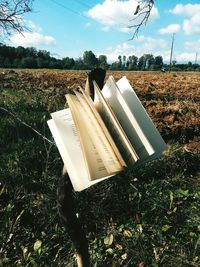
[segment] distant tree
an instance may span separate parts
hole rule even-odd
[[[126,67],[126,56],[124,54],[123,59],[123,69],[127,68]]]
[[[151,54],[146,54],[144,55],[146,63],[145,64],[145,68],[148,70],[150,70],[154,63],[154,56]]]
[[[73,68],[75,64],[75,62],[73,58],[66,57],[62,59],[62,64],[64,69],[73,69]]]
[[[118,65],[117,69],[120,70],[122,69],[122,56],[120,54],[118,57],[119,62],[118,60]]]
[[[171,67],[172,70],[176,70],[176,69],[180,67],[176,66],[177,61],[176,60],[172,60]]]
[[[21,64],[23,68],[36,68],[37,66],[37,62],[35,58],[31,57],[26,57],[22,59]]]
[[[26,27],[26,26],[23,21],[23,17],[22,16],[26,13],[31,11],[32,10],[32,6],[33,0],[1,0],[0,3],[0,28],[2,33],[1,36],[2,40],[3,38],[4,37],[10,35],[13,31],[16,32],[22,33]]]
[[[83,55],[83,61],[85,65],[88,69],[92,69],[96,67],[98,64],[98,60],[94,53],[90,50],[91,51],[85,51]]]
[[[5,57],[0,54],[0,67],[3,67],[4,65],[4,61]]]
[[[21,59],[17,58],[15,58],[12,63],[12,67],[15,68],[23,67],[21,65]]]
[[[49,60],[50,58],[50,52],[45,50],[40,50],[37,52],[37,56],[46,60]]]
[[[102,69],[107,69],[108,68],[107,57],[104,55],[99,55],[98,59],[98,63],[99,67],[104,68]]]
[[[127,70],[137,70],[138,69],[137,65],[138,59],[139,58],[134,55],[131,56],[129,56],[127,60]]]
[[[127,70],[131,71],[131,70],[135,71],[138,70],[138,66],[136,65],[132,62],[129,62],[128,60],[127,65]]]
[[[155,60],[153,55],[151,54],[145,54],[139,58],[138,65],[138,69],[141,70],[151,70],[154,64],[154,62]]]
[[[189,61],[187,65],[187,70],[190,71],[194,70],[194,69],[193,65],[191,61]]]
[[[13,68],[45,68],[68,69],[73,69],[82,70],[90,68],[84,63],[83,58],[79,58],[75,60],[72,58],[66,57],[61,60],[50,56],[50,52],[45,50],[41,50],[37,51],[34,47],[25,48],[20,46],[16,48],[4,45],[0,43],[0,67]],[[145,54],[138,59],[135,55],[129,56],[127,57],[119,55],[118,57],[118,61],[114,62],[110,65],[107,63],[107,59],[105,55],[101,55],[97,58],[92,52],[94,60],[91,64],[97,61],[96,66],[102,67],[106,69],[115,70],[145,70],[145,71],[149,70],[153,71],[156,70],[160,70],[164,67],[166,71],[171,67],[166,64],[164,65],[162,56],[154,56],[150,54]],[[199,71],[200,69],[199,64],[192,64],[192,62],[188,62],[187,64],[176,64],[176,61],[173,61],[172,69],[175,71],[190,71],[194,70]],[[126,67],[123,66],[124,62],[126,62]]]
[[[63,64],[62,60],[54,58],[55,57],[51,57],[48,61],[45,62],[48,62],[48,68],[61,69],[63,69]]]
[[[138,70],[145,70],[146,68],[146,59],[144,55],[140,57],[138,61]]]
[[[16,49],[16,56],[17,58],[21,58],[26,56],[26,49],[24,47],[20,46],[19,45]]]
[[[3,67],[7,68],[11,68],[12,67],[11,60],[7,57],[4,58]]]
[[[172,60],[172,66],[175,66],[177,62],[176,60]]]
[[[74,69],[79,70],[87,69],[87,68],[84,63],[82,58],[80,56],[79,58],[75,60],[75,62]]]
[[[112,63],[109,68],[111,70],[119,70],[119,63],[120,62],[116,61]]]
[[[6,55],[12,62],[16,56],[15,49],[16,48],[12,47],[7,46],[6,48],[5,46],[6,53]]]
[[[37,62],[37,67],[40,68],[45,68],[46,64],[45,60],[43,58],[39,57],[38,56],[36,60]]]
[[[161,70],[163,67],[163,60],[162,56],[156,56],[154,60],[154,63],[152,67],[152,70]]]
[[[25,56],[28,57],[34,57],[32,58],[37,57],[38,52],[37,51],[35,47],[27,47],[25,50]]]

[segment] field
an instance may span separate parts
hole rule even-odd
[[[167,149],[162,157],[140,168],[129,170],[80,193],[73,195],[78,204],[78,213],[89,241],[89,248],[91,256],[91,266],[102,267],[113,266],[148,267],[175,267],[200,266],[200,154],[200,76],[199,72],[187,73],[133,72],[107,72],[117,79],[126,75],[150,116],[168,145]],[[85,72],[45,70],[10,70],[0,69],[0,149],[1,153],[0,164],[0,266],[21,266],[25,267],[56,266],[75,266],[74,250],[63,225],[58,216],[57,212],[56,193],[58,180],[63,166],[56,147],[42,137],[52,138],[46,123],[50,117],[50,113],[64,107],[65,103],[64,94],[79,85],[84,86],[86,76]],[[38,135],[36,130],[43,135]]]

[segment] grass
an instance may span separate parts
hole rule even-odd
[[[74,195],[78,205],[77,212],[82,222],[89,241],[89,247],[91,255],[92,266],[104,267],[108,266],[169,267],[200,266],[200,188],[197,180],[200,162],[200,157],[198,153],[189,151],[177,143],[169,146],[165,154],[159,159],[137,169],[129,170],[117,176]],[[56,193],[59,175],[62,167],[62,163],[56,147],[47,142],[13,117],[4,111],[0,109],[0,149],[1,153],[0,166],[0,266],[38,267],[43,266],[74,266],[74,252],[73,247],[57,214]],[[24,90],[18,91],[1,89],[0,106],[9,110],[48,138],[52,139],[46,123],[49,116],[49,97],[41,91],[28,92]],[[52,99],[51,104],[57,109],[63,107],[57,98]]]

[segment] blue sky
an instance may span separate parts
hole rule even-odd
[[[195,61],[196,53],[200,55],[200,0],[180,1],[155,0],[155,5],[147,25],[141,28],[137,38],[130,40],[133,35],[134,30],[127,27],[135,22],[131,20],[138,2],[137,0],[104,0],[100,1],[94,0],[34,0],[33,12],[25,15],[25,22],[31,31],[25,32],[23,36],[14,33],[10,38],[9,45],[15,46],[34,47],[47,50],[54,56],[58,58],[69,57],[77,58],[82,56],[84,51],[91,50],[97,55],[103,54],[107,56],[109,62],[116,61],[119,55],[135,55],[139,57],[145,53],[150,53],[154,55],[162,55],[165,62],[169,61],[172,34],[175,33],[174,50],[174,55],[173,59],[180,63],[181,62]]]

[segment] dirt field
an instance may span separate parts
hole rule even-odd
[[[112,74],[116,80],[126,75],[150,116],[160,132],[166,141],[178,141],[187,144],[188,149],[199,149],[200,113],[200,73],[197,72],[189,73],[184,72],[178,73],[144,72],[107,72],[107,76]],[[49,103],[48,108],[50,112],[56,109],[53,99],[59,100],[64,103],[65,99],[64,94],[70,90],[80,85],[84,86],[86,75],[86,71],[67,71],[45,70],[0,70],[0,88],[31,91],[40,90],[44,91],[49,97]]]

